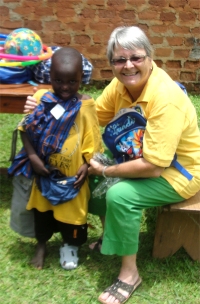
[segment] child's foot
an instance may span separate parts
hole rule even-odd
[[[64,244],[60,249],[60,263],[62,267],[63,268],[67,270],[75,269],[78,265],[78,254],[77,256],[78,251],[78,247],[77,246],[67,245],[69,244]]]
[[[102,241],[102,237],[101,237],[95,242],[90,244],[89,247],[90,249],[94,251],[101,252]]]
[[[35,255],[31,261],[30,263],[36,268],[40,270],[43,268],[44,261],[46,253],[46,244],[44,243],[38,243],[36,249]]]

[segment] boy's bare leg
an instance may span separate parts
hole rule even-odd
[[[30,263],[36,268],[40,270],[41,269],[43,268],[46,252],[46,242],[38,242],[36,248],[35,256],[33,258]]]

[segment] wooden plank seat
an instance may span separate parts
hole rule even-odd
[[[22,83],[24,84],[0,84],[0,113],[23,113],[24,106],[26,99],[27,95],[33,95],[34,91],[33,90],[33,86],[27,83]],[[37,88],[40,89],[47,89],[51,88],[51,84],[38,84]]]
[[[154,240],[153,253],[153,257],[158,258],[164,258],[172,255],[176,252],[182,247],[184,248],[190,257],[194,260],[200,261],[200,190],[196,195],[180,203],[178,203],[167,205],[160,209],[158,213],[156,228]]]

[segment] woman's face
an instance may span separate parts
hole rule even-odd
[[[132,50],[125,49],[119,46],[114,51],[112,60],[113,60],[112,68],[114,75],[120,82],[124,84],[127,89],[131,92],[137,91],[141,93],[151,73],[152,67],[152,59],[146,56],[146,53],[144,49],[140,49]],[[126,62],[120,61],[116,61],[117,59],[121,59],[123,58],[127,59],[131,58],[133,61],[127,60]],[[135,61],[136,57],[142,57],[138,59],[140,60]]]

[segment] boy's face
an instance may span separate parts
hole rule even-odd
[[[73,66],[69,64],[63,64],[65,65],[61,66],[52,67],[51,72],[51,83],[56,96],[63,100],[67,100],[74,96],[77,93],[82,80],[82,71],[74,66]]]

